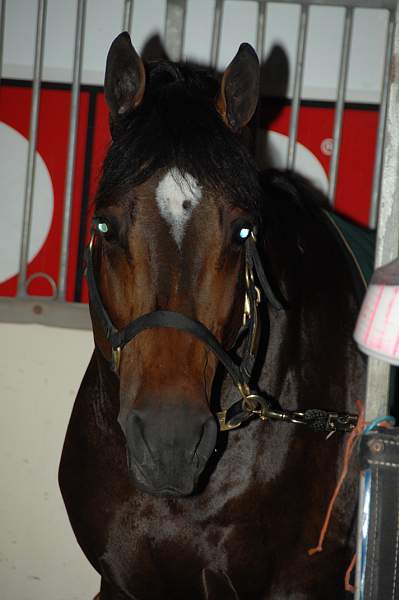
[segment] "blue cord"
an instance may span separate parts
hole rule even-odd
[[[380,417],[374,420],[365,428],[363,433],[366,434],[373,430],[375,428],[381,423],[387,421],[393,423],[394,426],[395,424],[395,418],[391,416],[383,416],[385,417]]]

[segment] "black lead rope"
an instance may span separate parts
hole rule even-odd
[[[252,234],[245,243],[246,278],[246,292],[250,306],[249,317],[245,327],[247,338],[244,347],[243,356],[240,365],[236,364],[207,327],[201,323],[175,311],[158,310],[141,316],[129,323],[125,328],[118,330],[112,322],[103,304],[95,279],[91,248],[92,242],[87,249],[86,258],[86,272],[91,304],[100,322],[106,337],[112,348],[113,353],[119,351],[142,331],[155,328],[170,328],[188,332],[204,342],[223,364],[243,397],[227,409],[217,414],[221,430],[235,429],[250,418],[257,416],[263,420],[274,420],[305,425],[313,431],[320,432],[351,431],[356,425],[358,416],[347,413],[328,412],[318,409],[310,409],[303,412],[297,411],[284,411],[269,398],[252,392],[249,387],[258,347],[259,327],[257,306],[260,300],[254,279],[254,272],[267,301],[277,310],[281,310],[282,306],[273,292],[263,268],[256,246],[256,242]],[[117,372],[117,365],[111,362],[111,368]]]
[[[234,429],[238,427],[253,416],[257,416],[263,420],[270,420],[296,424],[305,426],[313,432],[320,433],[350,432],[356,427],[358,420],[358,416],[350,413],[338,413],[334,411],[329,412],[321,409],[308,409],[304,411],[287,411],[282,409],[270,398],[251,393],[247,398],[254,403],[258,407],[252,408],[247,406],[245,399],[239,401],[235,403],[228,409],[220,413],[219,419],[222,423],[222,430]]]

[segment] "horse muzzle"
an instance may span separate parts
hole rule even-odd
[[[145,402],[145,408],[131,410],[126,420],[125,435],[127,444],[128,464],[129,472],[135,486],[141,490],[153,495],[186,496],[194,492],[199,478],[215,447],[218,429],[215,417],[206,409],[196,410],[181,401],[165,407],[164,401],[156,410],[153,403]]]

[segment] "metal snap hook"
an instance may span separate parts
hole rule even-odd
[[[118,347],[112,348],[112,369],[117,373],[119,373],[120,362],[121,354],[121,348],[120,346]]]

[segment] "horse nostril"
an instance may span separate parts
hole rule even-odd
[[[142,419],[133,409],[128,416],[126,423],[126,437],[128,448],[129,458],[135,457],[134,458],[136,462],[142,465],[149,461],[151,453],[144,436],[144,424]]]
[[[198,444],[194,451],[193,460],[196,456],[202,466],[206,461],[207,461],[214,450],[216,444],[217,434],[217,430],[218,432],[216,421],[213,415],[210,415],[206,420],[203,426],[202,430],[202,434]]]

